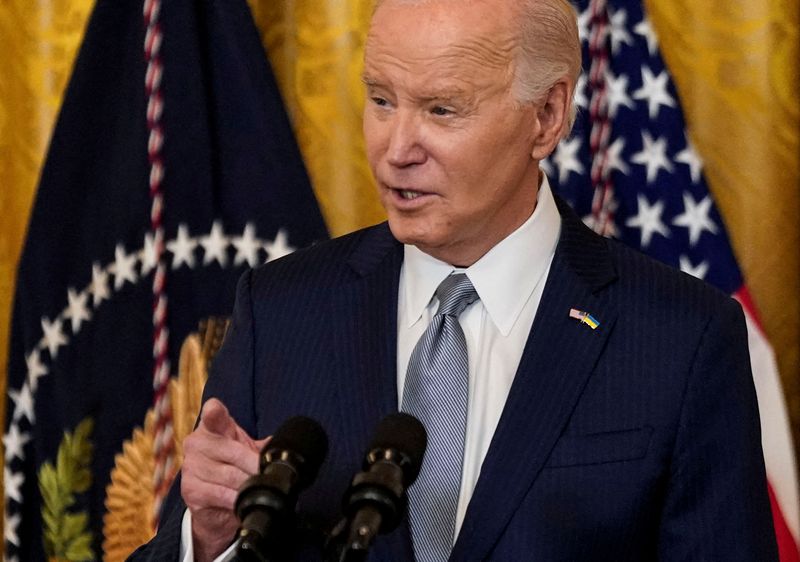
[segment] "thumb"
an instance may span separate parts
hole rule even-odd
[[[252,441],[251,446],[255,451],[261,452],[265,446],[269,443],[273,436],[268,436],[262,439]]]
[[[201,413],[201,424],[211,433],[233,439],[236,439],[238,434],[237,430],[238,426],[229,413],[227,409],[222,402],[215,398],[210,398],[203,406]]]

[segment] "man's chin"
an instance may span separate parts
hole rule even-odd
[[[389,222],[390,229],[395,239],[404,244],[414,246],[424,253],[443,261],[449,261],[449,246],[445,241],[443,236],[429,231],[421,231],[408,228],[402,224],[398,224],[390,219]]]
[[[420,229],[418,225],[409,224],[416,221],[411,221],[407,219],[400,219],[393,217],[390,213],[388,221],[390,229],[394,237],[403,244],[418,246],[426,246],[430,245],[431,234],[425,230]]]

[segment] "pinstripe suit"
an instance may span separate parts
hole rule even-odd
[[[739,305],[718,291],[589,231],[563,202],[558,201],[563,227],[538,313],[454,550],[451,560],[777,560],[761,450],[757,406],[750,372],[745,326]],[[244,428],[257,437],[271,433],[289,415],[305,414],[317,418],[328,431],[332,449],[314,487],[301,497],[300,510],[307,522],[330,524],[338,514],[340,499],[380,418],[397,409],[395,361],[398,276],[404,252],[384,224],[302,251],[246,274],[240,282],[233,324],[204,393],[221,399]],[[182,504],[179,499],[157,538],[135,557],[162,560],[177,558]],[[408,525],[377,542],[370,560],[412,560]],[[596,331],[569,316],[570,308],[588,311],[601,323]],[[314,547],[306,547],[296,559],[314,559]]]

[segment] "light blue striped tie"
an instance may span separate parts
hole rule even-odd
[[[479,298],[466,274],[451,274],[439,286],[436,292],[439,302],[437,313],[414,349],[410,359],[403,391],[402,410],[415,416],[422,421],[427,431],[428,445],[418,478],[409,490],[410,521],[415,554],[417,562],[445,562],[449,558],[454,538],[457,507],[461,483],[469,390],[468,355],[464,333],[457,318],[468,305]]]

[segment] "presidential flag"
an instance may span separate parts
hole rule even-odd
[[[148,407],[155,411],[155,509],[176,470],[166,385],[177,368],[180,343],[204,318],[229,315],[237,278],[245,268],[276,258],[328,236],[246,1],[180,0],[98,0],[88,25],[59,116],[41,177],[18,272],[8,370],[8,394],[5,445],[5,560],[100,559],[106,486],[116,455],[135,427],[143,424]]]
[[[544,165],[558,192],[568,199],[590,227],[605,235],[614,237],[658,259],[717,286],[741,302],[747,319],[751,360],[760,409],[764,451],[776,532],[782,561],[797,561],[800,520],[795,461],[786,408],[774,355],[758,321],[758,316],[734,255],[725,226],[704,178],[702,158],[691,142],[675,86],[659,50],[658,37],[640,0],[583,0],[578,2],[579,30],[584,49],[584,73],[577,86],[576,100],[581,112],[572,136],[562,142]]]

